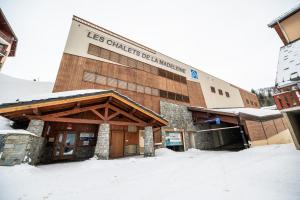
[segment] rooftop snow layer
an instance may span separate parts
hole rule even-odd
[[[280,49],[279,58],[277,69],[276,83],[278,87],[282,87],[294,84],[300,81],[300,40],[298,40],[294,42],[285,46]]]
[[[272,27],[278,22],[280,22],[288,17],[292,15],[300,10],[300,4],[299,4],[293,8],[287,12],[286,12],[280,16],[278,17],[267,25],[270,27]]]
[[[86,89],[84,90],[77,90],[61,92],[51,93],[52,92],[47,93],[43,93],[34,95],[29,95],[20,97],[15,100],[3,102],[0,101],[0,105],[5,104],[21,103],[34,101],[45,100],[55,99],[65,97],[71,97],[80,95],[91,94],[99,92],[107,91],[109,90],[91,89]]]
[[[265,109],[251,108],[225,108],[223,109],[211,109],[209,110],[215,111],[229,113],[238,115],[241,114],[245,114],[257,117],[264,117],[269,116],[280,115],[281,113],[280,111],[276,110]]]
[[[32,95],[51,92],[53,88],[53,83],[49,82],[39,82],[28,80],[21,79],[9,76],[2,73],[0,73],[0,104],[2,103],[14,101],[19,98],[25,96],[30,92],[30,95]]]

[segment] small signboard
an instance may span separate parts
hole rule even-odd
[[[198,72],[195,70],[191,69],[191,77],[194,79],[198,79]]]
[[[80,140],[83,141],[88,141],[93,140],[95,136],[94,133],[89,133],[83,132],[81,133],[80,134]]]
[[[178,146],[183,145],[182,141],[181,132],[166,132],[166,146]]]

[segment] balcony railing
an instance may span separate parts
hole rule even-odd
[[[296,90],[288,91],[276,94],[273,95],[274,100],[276,104],[278,110],[280,110],[295,107],[300,106],[300,89],[298,89]]]

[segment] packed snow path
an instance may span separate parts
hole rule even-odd
[[[163,200],[212,199],[246,199],[295,200],[300,199],[300,151],[296,151],[293,145],[274,145],[270,146],[259,147],[237,152],[221,152],[201,151],[193,149],[186,152],[177,153],[166,149],[156,150],[157,157],[150,158],[136,157],[113,160],[88,160],[88,161],[46,165],[35,167],[27,165],[22,165],[11,167],[0,167],[0,199],[7,200],[29,200],[42,199],[69,200],[86,199],[117,200],[121,199],[140,200],[158,199]]]

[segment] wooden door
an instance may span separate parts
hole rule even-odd
[[[122,131],[113,131],[111,132],[110,149],[110,157],[113,158],[123,157],[124,155],[124,132]]]

